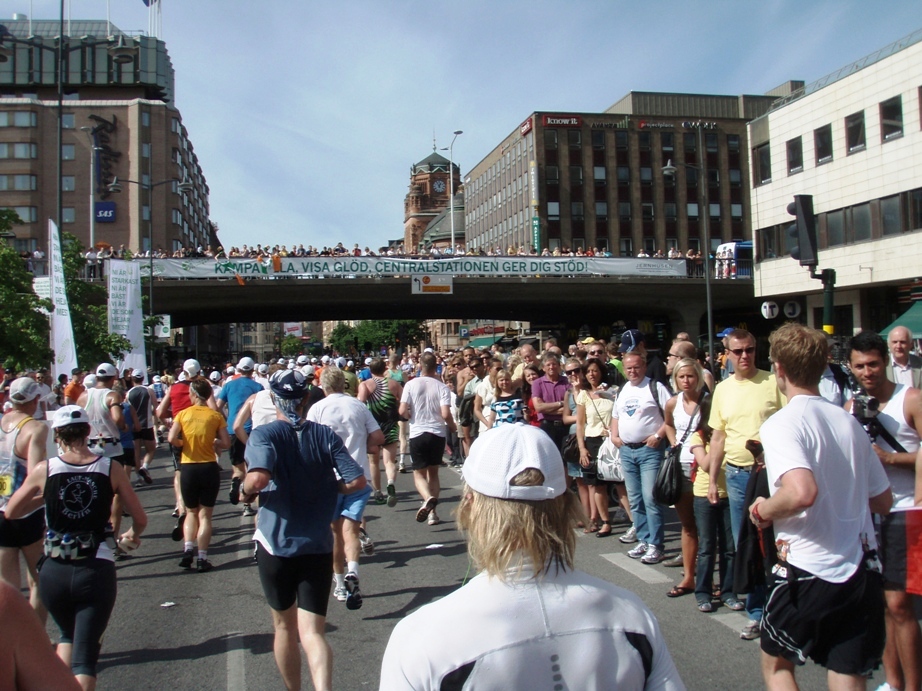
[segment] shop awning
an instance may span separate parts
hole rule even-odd
[[[486,346],[490,346],[504,338],[504,334],[495,334],[491,336],[482,337],[471,339],[466,345],[466,347],[481,348]]]
[[[914,339],[922,339],[922,301],[915,301],[909,309],[879,333],[886,338],[892,329],[898,326],[903,326],[909,329]]]

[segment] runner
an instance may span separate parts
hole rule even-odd
[[[402,394],[403,388],[399,382],[386,376],[386,363],[381,357],[369,360],[368,367],[370,377],[359,385],[358,400],[365,403],[380,427],[384,437],[384,441],[376,453],[369,455],[371,482],[374,489],[374,499],[377,504],[386,504],[392,508],[398,503],[395,486],[397,471],[397,447],[399,440],[399,404]],[[380,462],[383,457],[387,482],[386,487],[386,495],[380,491]]]
[[[253,379],[255,364],[252,358],[244,357],[237,363],[236,370],[240,376],[226,383],[217,399],[219,403],[219,411],[225,413],[227,420],[226,427],[229,435],[234,435],[234,423],[239,411],[248,398],[261,390],[262,386]],[[233,436],[231,440],[230,455],[233,466],[233,473],[229,495],[229,500],[232,505],[237,505],[239,501],[239,487],[246,473],[246,469],[244,457],[245,443]],[[243,516],[255,516],[256,510],[245,502],[243,512]],[[247,423],[243,426],[248,433],[252,428],[252,423]]]
[[[157,446],[155,439],[153,408],[153,396],[150,388],[144,385],[144,372],[136,368],[132,373],[132,388],[128,391],[127,398],[137,418],[139,428],[133,431],[135,463],[139,477],[145,484],[152,484],[152,478],[148,470]]]

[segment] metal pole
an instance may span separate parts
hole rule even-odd
[[[62,179],[63,139],[63,81],[64,77],[63,56],[64,26],[64,11],[65,1],[61,0],[60,4],[59,27],[59,34],[57,46],[57,95],[58,99],[57,108],[58,113],[57,132],[58,155],[57,160],[57,198],[56,221],[60,233],[62,221],[63,200]]]
[[[707,335],[709,366],[713,369],[714,363],[713,340],[715,335],[713,321],[710,266],[709,258],[710,248],[709,223],[709,207],[707,195],[707,175],[703,131],[699,125],[698,129],[699,167],[699,213],[702,219],[702,226],[705,248],[703,255],[703,264],[705,276],[706,300],[706,311],[708,335]]]
[[[154,317],[153,288],[154,279],[153,264],[153,208],[152,165],[152,161],[153,149],[151,145],[148,158],[148,183],[147,187],[148,195],[148,239],[149,245],[148,249],[149,269],[149,316]],[[154,361],[154,351],[156,339],[154,332],[155,326],[151,324],[151,366],[153,369]]]
[[[454,210],[453,203],[454,192],[453,177],[453,146],[456,136],[452,140],[449,149],[449,158],[450,162],[449,173],[449,180],[450,194],[449,207],[451,231],[451,253],[454,257],[456,247],[455,236]]]
[[[89,190],[89,205],[90,209],[89,218],[89,238],[90,246],[94,246],[95,240],[95,186],[96,182],[95,169],[95,154],[96,148],[91,126],[79,128],[87,134],[90,144],[90,167]]]

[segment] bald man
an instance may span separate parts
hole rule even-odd
[[[912,336],[908,328],[901,326],[897,326],[890,331],[887,341],[890,354],[890,360],[886,372],[887,378],[894,383],[901,384],[916,388],[922,388],[922,358],[910,352],[913,344]]]

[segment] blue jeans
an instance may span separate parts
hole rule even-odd
[[[730,504],[730,514],[734,548],[738,545],[741,522],[748,519],[748,508],[745,504],[745,491],[754,465],[746,468],[739,468],[725,464],[726,483]],[[746,610],[751,620],[761,621],[766,592],[764,586],[757,586],[746,597]]]
[[[712,597],[713,572],[719,552],[719,584],[722,600],[733,595],[733,563],[735,552],[730,521],[730,504],[727,498],[720,499],[717,505],[712,505],[706,497],[694,497],[693,507],[698,534],[698,551],[696,565],[696,575],[695,594],[698,603],[710,602]]]
[[[652,448],[646,446],[633,450],[624,444],[620,450],[623,473],[635,529],[639,540],[662,549],[664,545],[663,508],[653,497],[653,486],[665,453],[663,446]]]

